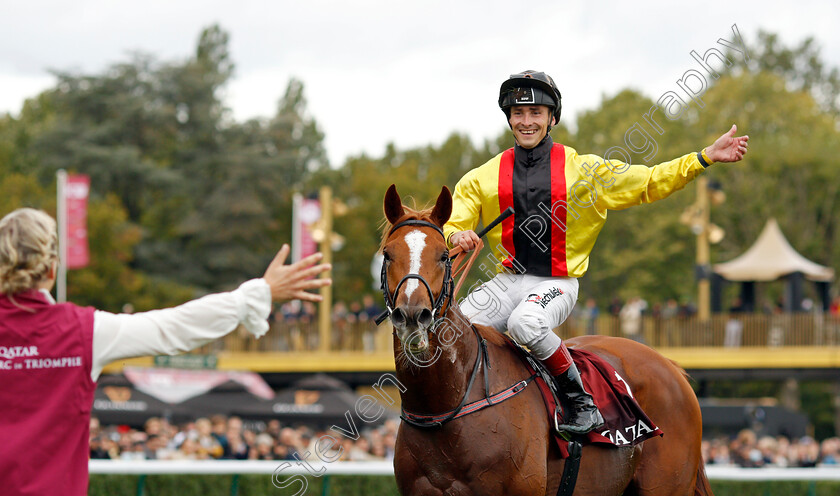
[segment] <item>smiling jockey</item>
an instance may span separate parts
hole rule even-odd
[[[708,148],[651,167],[606,160],[594,155],[580,155],[570,147],[554,143],[548,133],[561,115],[561,95],[552,78],[542,72],[526,71],[512,76],[501,85],[498,103],[506,116],[516,142],[514,146],[465,174],[455,187],[452,214],[443,231],[449,245],[472,251],[479,239],[474,231],[480,219],[486,225],[511,205],[515,214],[486,235],[499,273],[467,296],[461,303],[461,311],[474,323],[490,326],[502,332],[508,330],[514,340],[526,347],[544,363],[567,398],[571,413],[558,428],[576,434],[586,433],[603,424],[603,418],[582,383],[579,372],[563,342],[552,330],[564,322],[571,313],[578,298],[578,279],[587,271],[590,252],[610,210],[617,210],[662,199],[683,187],[714,162],[737,162],[746,154],[748,136],[734,137],[735,125]]]

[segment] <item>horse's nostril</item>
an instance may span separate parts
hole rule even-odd
[[[431,326],[433,319],[433,315],[431,311],[427,308],[423,308],[417,315],[417,321],[420,326],[425,328]]]
[[[405,314],[402,309],[398,307],[392,312],[391,317],[392,323],[395,325],[404,325],[406,322],[406,318]]]
[[[427,328],[434,322],[433,313],[430,309],[417,306],[399,306],[393,310],[391,317],[392,323],[396,326],[413,328],[417,327],[422,328]]]

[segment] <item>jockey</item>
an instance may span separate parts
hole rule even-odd
[[[576,434],[586,433],[603,424],[603,419],[591,396],[584,388],[578,371],[564,343],[552,330],[565,321],[574,308],[578,295],[578,279],[587,271],[590,253],[609,211],[662,199],[682,188],[714,162],[737,162],[746,154],[748,136],[735,137],[736,125],[707,148],[651,167],[604,159],[594,155],[580,155],[573,148],[553,142],[548,133],[561,115],[561,94],[551,77],[542,72],[527,71],[510,76],[501,86],[498,103],[505,114],[515,139],[514,146],[465,174],[455,187],[452,214],[443,231],[450,247],[459,246],[466,251],[474,249],[479,238],[474,231],[480,219],[486,225],[511,206],[515,214],[487,235],[498,273],[467,296],[461,303],[461,311],[474,323],[490,326],[502,332],[507,330],[515,341],[526,347],[545,364],[568,401],[571,411],[559,429]]]

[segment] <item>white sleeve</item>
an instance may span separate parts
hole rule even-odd
[[[244,283],[234,291],[208,295],[173,308],[132,314],[116,314],[95,310],[94,317],[92,379],[96,381],[105,365],[117,360],[134,357],[163,354],[174,355],[186,352],[215,340],[229,333],[242,323],[257,339],[268,331],[267,319],[271,311],[271,297],[269,285],[262,279],[254,279]]]

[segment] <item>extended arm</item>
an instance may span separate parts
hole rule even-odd
[[[209,295],[173,308],[133,314],[116,314],[100,311],[95,312],[94,324],[92,380],[96,380],[104,366],[113,361],[126,358],[162,354],[172,355],[185,352],[208,343],[229,333],[241,324],[256,337],[262,336],[268,329],[267,319],[271,309],[271,303],[292,299],[302,299],[320,302],[321,296],[305,291],[330,284],[331,279],[311,279],[316,275],[330,268],[328,264],[313,265],[322,257],[318,253],[288,266],[284,264],[290,248],[285,244],[267,269],[263,278],[247,281],[234,291]]]
[[[599,173],[598,180],[591,183],[600,187],[596,201],[606,209],[617,210],[644,203],[649,203],[660,200],[681,189],[714,162],[737,162],[743,158],[747,150],[748,136],[734,137],[737,128],[734,124],[730,130],[700,152],[693,152],[669,161],[650,167],[638,164],[631,165],[615,161],[608,163],[601,158],[589,155],[583,156],[584,162],[597,164],[593,169]]]

